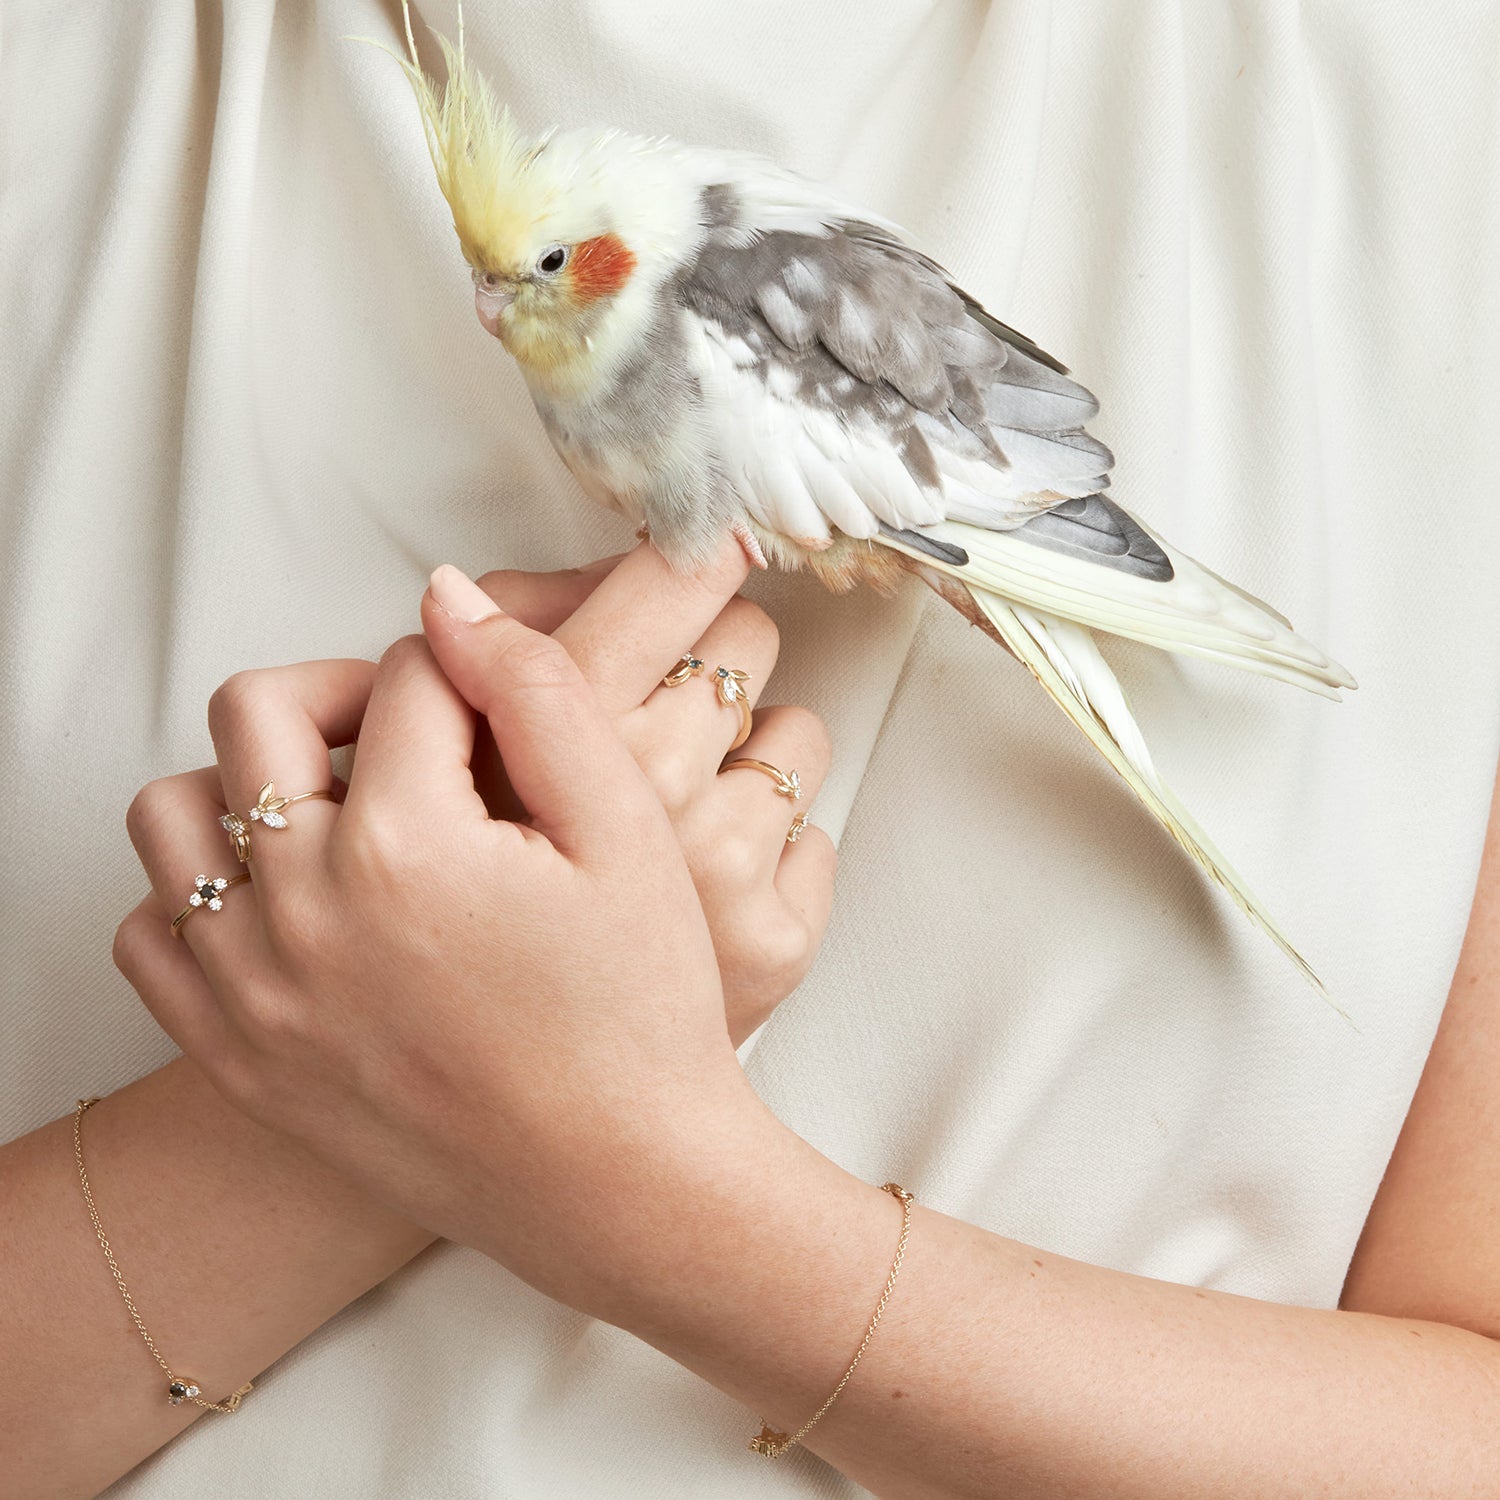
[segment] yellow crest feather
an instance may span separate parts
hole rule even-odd
[[[440,188],[449,205],[466,261],[481,271],[506,273],[525,255],[530,229],[548,208],[548,190],[527,171],[538,149],[523,138],[507,108],[498,104],[488,80],[469,64],[465,54],[462,7],[458,10],[459,40],[457,48],[435,31],[445,59],[448,80],[441,88],[423,71],[417,53],[407,0],[402,1],[409,60],[397,57],[417,98],[429,151]]]

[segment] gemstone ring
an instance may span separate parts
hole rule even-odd
[[[220,877],[211,878],[201,874],[195,877],[193,893],[189,896],[187,905],[172,920],[171,929],[173,936],[179,936],[182,928],[191,916],[202,909],[217,913],[223,906],[223,893],[234,886],[250,881],[251,876],[247,870],[230,878]]]
[[[285,829],[288,825],[285,809],[295,803],[313,799],[334,800],[331,790],[318,790],[287,797],[276,796],[273,781],[268,781],[260,788],[255,805],[244,816],[228,811],[219,818],[220,825],[231,837],[237,857],[242,864],[249,864],[251,854],[249,824],[257,822],[270,829]]]
[[[719,700],[723,705],[738,707],[741,720],[739,732],[729,747],[730,752],[737,749],[749,738],[753,725],[753,716],[748,697],[742,685],[752,675],[747,672],[719,665],[714,670]]]

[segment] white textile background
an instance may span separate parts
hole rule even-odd
[[[1107,1266],[1298,1303],[1332,1304],[1435,1028],[1467,914],[1500,734],[1500,509],[1495,500],[1500,23],[1484,3],[855,0],[724,5],[692,0],[469,0],[469,45],[527,124],[599,122],[764,150],[905,222],[977,295],[1070,363],[1105,403],[1094,430],[1118,452],[1115,496],[1205,563],[1273,602],[1354,670],[1363,688],[1341,707],[1211,665],[1110,646],[1166,776],[1311,957],[1357,1025],[1342,1023],[1188,863],[1015,665],[931,598],[825,597],[808,579],[756,579],[786,645],[770,697],[812,705],[833,728],[836,766],[814,815],[843,836],[839,905],[818,969],[769,1027],[748,1066],[778,1114],[846,1167],[1004,1234]],[[143,888],[121,817],[140,782],[209,759],[203,703],[233,669],[322,655],[372,654],[410,628],[431,566],[570,566],[625,544],[619,523],[583,501],[544,440],[514,368],[479,327],[405,84],[390,60],[344,36],[395,37],[393,5],[10,0],[0,17],[0,631],[0,1137],[23,1131],[166,1060],[172,1050],[108,963],[112,928]],[[855,1488],[805,1453],[770,1467],[743,1449],[754,1416],[628,1337],[551,1304],[476,1255],[443,1247],[344,1313],[270,1371],[241,1416],[203,1422],[112,1492],[133,1496],[843,1496]]]

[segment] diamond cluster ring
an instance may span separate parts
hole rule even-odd
[[[184,925],[199,909],[217,913],[222,909],[224,891],[251,880],[251,876],[247,870],[229,878],[223,877],[211,878],[201,874],[195,878],[193,892],[188,898],[188,904],[172,920],[171,931],[174,936],[179,936]]]

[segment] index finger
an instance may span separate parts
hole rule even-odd
[[[622,554],[601,559],[580,568],[541,573],[506,570],[491,571],[475,579],[476,583],[507,613],[534,630],[551,634],[580,607],[602,580],[622,560]]]
[[[750,565],[742,546],[728,535],[718,554],[699,569],[685,573],[672,568],[649,542],[627,554],[570,618],[554,631],[554,638],[565,646],[611,718],[640,705],[681,656],[700,637],[745,580]]]

